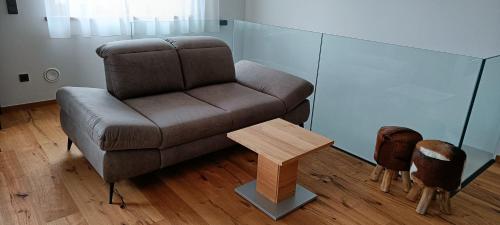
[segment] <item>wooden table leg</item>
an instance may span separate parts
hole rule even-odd
[[[298,168],[298,162],[297,160],[281,165],[277,164],[270,160],[260,155],[258,157],[257,179],[256,184],[256,191],[271,201],[277,203],[294,195],[295,193]]]

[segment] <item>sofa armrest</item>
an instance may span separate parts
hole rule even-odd
[[[235,64],[236,76],[237,82],[245,86],[278,98],[284,103],[288,113],[291,110],[304,101],[307,97],[313,93],[314,87],[311,83],[293,75],[280,71],[269,68],[257,63],[245,60],[242,60]]]
[[[73,87],[64,87],[57,91],[56,98],[61,108],[71,119],[80,134],[67,135],[71,137],[76,137],[80,135],[86,135],[97,145],[103,150],[107,151],[112,150],[137,149],[150,148],[159,148],[161,141],[161,133],[158,127],[154,123],[111,95],[106,90],[93,88]],[[65,124],[61,124],[65,128]]]

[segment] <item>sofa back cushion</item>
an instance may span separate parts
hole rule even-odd
[[[177,50],[179,55],[183,71],[185,86],[187,89],[219,83],[231,82],[235,82],[235,73],[234,64],[231,51],[228,45],[221,40],[213,37],[199,36],[191,36],[187,37],[175,37],[167,39]]]
[[[179,58],[174,46],[162,39],[137,39],[112,42],[103,45],[96,50],[97,54],[104,59],[107,89],[113,95],[119,99],[124,99],[157,94],[168,92],[184,90],[183,78]]]

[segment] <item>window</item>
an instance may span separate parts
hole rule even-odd
[[[52,38],[68,38],[72,36],[102,36],[125,35],[130,34],[130,27],[136,24],[141,27],[140,31],[150,35],[196,32],[218,29],[217,23],[208,21],[218,21],[219,17],[219,7],[218,0],[105,0],[45,0],[45,5],[48,23],[49,33]]]

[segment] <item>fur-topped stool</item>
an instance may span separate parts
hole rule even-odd
[[[416,201],[422,192],[422,195],[415,211],[420,214],[425,214],[434,195],[436,196],[440,204],[440,211],[446,214],[451,214],[450,203],[450,192],[458,190],[460,187],[462,174],[466,157],[465,152],[449,143],[435,140],[425,140],[417,143],[412,159],[411,173],[411,177],[415,184],[407,196],[410,201]]]
[[[392,179],[395,178],[396,173],[401,172],[405,192],[408,192],[410,188],[410,182],[409,171],[411,164],[411,159],[416,143],[422,140],[422,136],[417,132],[409,128],[390,126],[387,126],[380,128],[377,137],[375,149],[374,158],[377,163],[377,165],[373,171],[370,178],[374,181],[378,181],[381,173],[385,169],[380,189],[385,192],[389,192]]]

